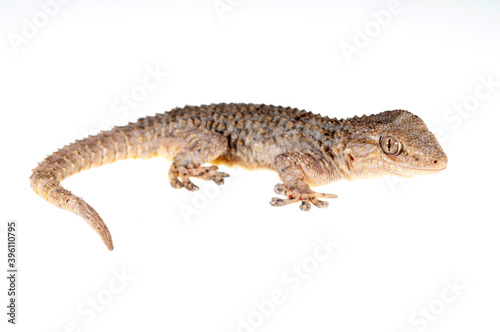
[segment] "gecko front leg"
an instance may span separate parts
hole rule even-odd
[[[206,130],[187,130],[178,132],[174,136],[168,137],[162,140],[159,146],[158,154],[172,160],[172,164],[168,175],[171,186],[175,188],[185,188],[191,191],[195,191],[200,188],[190,181],[191,176],[205,180],[213,180],[216,184],[221,185],[224,183],[224,178],[229,176],[227,173],[219,172],[217,166],[201,166],[202,164],[210,162],[216,159],[227,150],[227,139],[223,136],[217,133]]]
[[[316,184],[325,182],[328,177],[328,170],[323,159],[320,155],[314,156],[312,154],[301,152],[294,152],[290,153],[285,153],[277,156],[274,161],[274,168],[280,177],[283,183],[277,184],[274,189],[275,193],[288,197],[284,199],[273,197],[270,204],[274,206],[282,206],[300,202],[300,209],[307,212],[311,207],[311,203],[320,208],[324,208],[328,207],[328,202],[317,199],[320,198],[336,198],[339,196],[332,194],[314,192],[310,187],[310,184]]]

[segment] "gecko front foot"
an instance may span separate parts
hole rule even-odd
[[[325,208],[329,206],[328,202],[317,199],[320,198],[324,198],[331,199],[339,197],[334,194],[318,193],[311,190],[308,185],[302,186],[298,186],[292,189],[287,188],[284,184],[277,184],[274,188],[275,193],[282,195],[287,196],[287,199],[283,199],[275,197],[272,198],[270,204],[274,206],[282,206],[294,203],[300,202],[300,209],[303,211],[309,211],[311,207],[311,203],[320,208]]]
[[[177,166],[172,164],[169,171],[169,180],[172,187],[177,188],[185,188],[190,191],[196,191],[200,188],[191,182],[190,177],[194,177],[199,178],[205,180],[210,180],[214,181],[218,185],[222,185],[224,182],[224,178],[229,177],[229,174],[223,172],[219,172],[217,166],[199,167],[189,168],[182,166]]]

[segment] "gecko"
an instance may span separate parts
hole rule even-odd
[[[82,217],[99,235],[109,250],[114,248],[110,232],[99,214],[81,198],[62,187],[61,180],[87,169],[129,158],[145,159],[160,156],[172,162],[167,174],[171,187],[195,191],[200,188],[190,179],[211,180],[220,186],[229,175],[218,170],[218,164],[251,170],[263,169],[275,171],[282,182],[274,186],[274,192],[284,198],[272,197],[270,204],[278,207],[297,203],[302,211],[309,211],[312,205],[325,209],[329,203],[323,199],[338,198],[335,194],[314,192],[311,188],[328,184],[335,181],[377,177],[388,175],[405,177],[420,174],[435,174],[447,168],[447,157],[437,139],[429,130],[421,118],[406,110],[395,110],[343,119],[331,118],[295,108],[260,104],[222,103],[197,106],[187,106],[140,119],[136,122],[123,126],[118,126],[67,145],[48,156],[34,169],[30,178],[31,188],[41,197],[56,206]]]

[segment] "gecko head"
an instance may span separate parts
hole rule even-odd
[[[447,157],[436,138],[428,129],[424,122],[417,116],[407,111],[395,110],[355,119],[360,129],[358,133],[361,138],[355,143],[362,151],[360,169],[356,169],[356,163],[352,164],[358,176],[390,175],[403,176],[410,176],[420,174],[433,174],[444,170],[447,166]],[[366,169],[361,171],[363,164]]]

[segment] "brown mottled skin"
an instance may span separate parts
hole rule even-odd
[[[140,119],[135,123],[109,130],[65,146],[49,156],[34,169],[31,178],[31,186],[36,193],[52,204],[81,216],[102,238],[109,250],[114,249],[111,236],[105,224],[95,210],[82,199],[63,188],[59,183],[64,179],[83,170],[129,158],[147,158],[162,156],[172,161],[169,173],[170,184],[175,188],[184,188],[193,191],[199,188],[190,181],[191,177],[214,181],[220,185],[228,174],[217,171],[217,166],[201,166],[206,163],[243,167],[249,169],[267,169],[276,171],[283,183],[275,185],[275,193],[285,195],[285,199],[273,198],[270,205],[281,206],[300,201],[300,210],[310,210],[311,203],[321,208],[327,207],[328,203],[317,198],[337,198],[332,194],[315,193],[310,187],[323,185],[337,180],[373,177],[387,175],[406,176],[435,173],[446,168],[447,158],[435,137],[419,117],[403,110],[388,111],[374,115],[338,120],[287,107],[249,104],[213,104],[200,106],[189,106],[174,109],[170,112]]]

